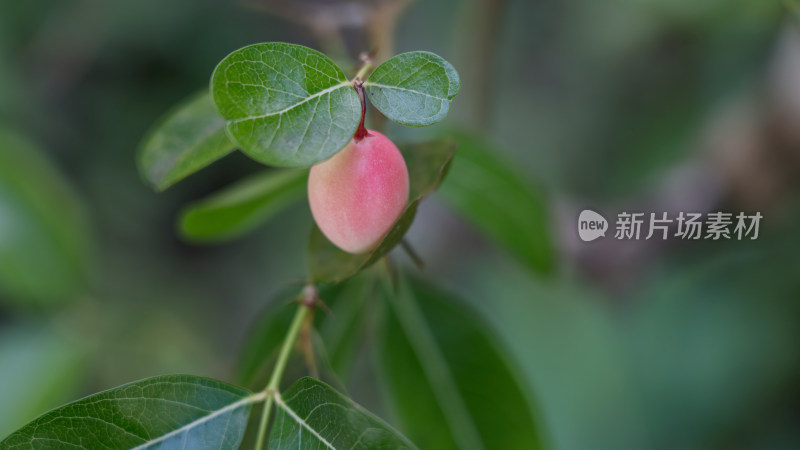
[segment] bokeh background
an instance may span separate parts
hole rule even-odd
[[[207,87],[212,68],[230,51],[254,42],[285,41],[316,47],[350,68],[361,50],[375,50],[378,60],[402,51],[430,50],[452,62],[462,76],[462,89],[446,122],[424,131],[386,124],[390,136],[416,138],[446,130],[465,130],[494,149],[548,202],[549,226],[525,230],[548,238],[557,255],[556,269],[546,274],[534,271],[455,214],[436,195],[425,203],[408,238],[428,264],[425,274],[464,296],[482,313],[518,363],[523,381],[535,397],[542,428],[553,449],[774,449],[800,447],[800,195],[800,11],[792,0],[530,0],[223,1],[4,0],[0,1],[0,437],[62,402],[133,380],[162,373],[186,372],[229,379],[250,324],[278,290],[303,279],[305,242],[311,222],[306,205],[300,204],[243,238],[221,245],[195,245],[179,238],[174,219],[182,206],[262,168],[237,152],[158,195],[138,175],[134,154],[147,129],[175,103]],[[741,211],[763,214],[759,239],[752,241],[578,241],[576,214],[588,206],[613,218],[618,212]]]

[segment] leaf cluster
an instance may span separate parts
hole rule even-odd
[[[486,148],[463,133],[452,132],[431,141],[399,145],[410,174],[410,200],[403,214],[375,249],[360,255],[346,254],[330,243],[316,227],[310,233],[308,252],[308,284],[319,288],[321,300],[333,310],[331,316],[291,316],[289,309],[271,308],[255,325],[241,356],[238,386],[194,375],[167,375],[141,380],[81,399],[48,412],[1,441],[0,448],[239,448],[258,410],[263,409],[264,425],[274,402],[275,413],[266,439],[269,448],[415,448],[415,443],[424,448],[539,448],[541,441],[528,394],[517,381],[515,369],[486,326],[456,297],[427,283],[375,264],[399,243],[411,225],[421,201],[437,189],[453,165],[455,184],[444,193],[452,206],[538,271],[552,267],[547,239],[525,237],[525,220],[538,227],[544,223],[542,199]],[[350,80],[327,56],[306,47],[282,43],[262,43],[241,48],[224,58],[213,72],[209,93],[199,94],[176,107],[152,129],[143,142],[137,161],[142,175],[156,190],[163,190],[237,149],[272,168],[243,180],[186,207],[179,217],[181,235],[195,242],[225,241],[248,233],[304,197],[309,167],[332,156],[351,141],[361,119],[362,108],[354,81],[378,111],[403,126],[427,126],[443,120],[461,86],[456,70],[442,58],[429,52],[410,52],[390,58],[363,79]],[[365,350],[378,369],[372,376],[378,379],[395,428],[344,396]],[[539,205],[533,214],[519,215],[502,207],[503,196],[531,199]],[[466,142],[468,151],[463,161],[455,159],[457,146]],[[288,362],[291,384],[278,383]],[[257,431],[259,444],[268,430],[262,425]],[[263,390],[264,379],[271,370],[270,385]],[[291,289],[287,298],[297,297],[296,289]]]

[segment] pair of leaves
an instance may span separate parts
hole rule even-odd
[[[263,43],[248,46],[231,53],[215,69],[211,82],[211,95],[198,95],[180,105],[157,124],[144,140],[137,157],[139,169],[145,179],[158,190],[163,190],[229,153],[237,146],[257,161],[279,167],[308,167],[335,154],[351,140],[360,121],[361,105],[357,93],[340,68],[322,53],[299,45],[280,43]],[[411,52],[395,56],[378,67],[364,83],[366,95],[385,116],[401,124],[411,126],[426,126],[442,120],[448,112],[450,103],[460,90],[460,79],[451,64],[430,52]]]
[[[299,45],[280,43],[263,43],[247,46],[232,53],[222,60],[215,70],[211,82],[212,97],[222,117],[228,121],[227,130],[230,137],[249,156],[266,164],[283,167],[307,167],[331,157],[352,139],[361,118],[361,105],[358,94],[341,69],[322,53]],[[443,119],[448,112],[451,99],[456,96],[460,88],[458,75],[451,65],[440,57],[429,52],[410,52],[393,57],[379,66],[364,82],[365,91],[375,107],[391,120],[410,126],[430,125]]]
[[[377,341],[377,351],[387,394],[402,427],[425,448],[539,448],[540,437],[524,392],[517,382],[513,369],[481,323],[458,301],[448,294],[421,282],[401,280],[397,293],[387,286],[384,292],[388,301]],[[0,442],[0,448],[30,447],[41,444],[56,448],[74,447],[143,448],[236,448],[241,442],[253,404],[263,401],[266,395],[211,379],[184,375],[170,375],[142,380],[82,399],[47,413]],[[413,448],[412,444],[395,430],[322,382],[304,377],[275,399],[277,411],[269,440],[271,448]],[[345,287],[334,306],[353,306],[353,297],[364,280],[357,278],[333,289]],[[359,341],[345,336],[338,339],[346,346]],[[337,325],[353,328],[354,321]]]
[[[379,376],[367,376],[381,385],[401,430],[422,448],[540,448],[542,440],[527,395],[502,347],[496,343],[489,328],[461,301],[450,294],[416,279],[401,279],[397,292],[386,285],[379,298],[388,302],[379,304],[382,315],[362,314],[376,304],[366,304],[372,293],[376,272],[369,271],[340,284],[323,288],[319,295],[332,309],[332,315],[320,314],[315,318],[315,326],[320,330],[322,344],[314,352],[327,352],[341,384],[352,386],[352,380],[348,379],[355,361],[347,357],[363,347],[359,332],[368,329],[378,330],[377,337],[366,344],[374,349]],[[253,363],[262,364],[280,345],[279,336],[283,335],[291,318],[292,307],[287,306],[264,316],[249,339],[250,347],[244,354],[243,365],[246,375]],[[296,359],[295,366],[304,366],[303,362]],[[375,323],[365,321],[378,318]]]
[[[0,442],[0,448],[28,448],[44,446],[48,448],[85,448],[236,449],[240,445],[253,404],[263,402],[265,393],[254,394],[245,389],[213,379],[187,375],[167,375],[138,381],[90,396],[53,410],[30,423]],[[290,387],[283,396],[276,396],[277,414],[269,442],[270,448],[282,449],[311,448],[414,448],[410,442],[385,423],[320,381],[304,377]]]

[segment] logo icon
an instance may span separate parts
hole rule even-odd
[[[608,228],[608,222],[602,215],[592,210],[586,209],[581,212],[578,219],[578,231],[580,239],[586,242],[592,241],[600,237],[605,237],[605,234]]]

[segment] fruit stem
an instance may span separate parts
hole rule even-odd
[[[360,78],[356,77],[353,82],[353,86],[359,96],[361,104],[361,117],[360,122],[353,138],[355,142],[359,142],[368,135],[368,131],[365,127],[366,105],[365,90],[363,86],[363,83]]]
[[[316,289],[313,285],[309,285],[304,288],[300,304],[285,338],[268,384],[264,390],[266,397],[259,426],[255,449],[260,450],[263,448],[264,441],[274,398],[279,389],[280,381],[292,350],[302,327],[309,313],[314,307],[318,300],[318,294]]]
[[[361,117],[360,122],[354,136],[354,141],[358,142],[368,135],[368,133],[365,127],[366,105],[365,91],[363,85],[363,81],[373,67],[372,62],[372,58],[367,54],[365,53],[361,55],[361,66],[355,76],[352,83],[354,88],[359,96],[361,104]]]

